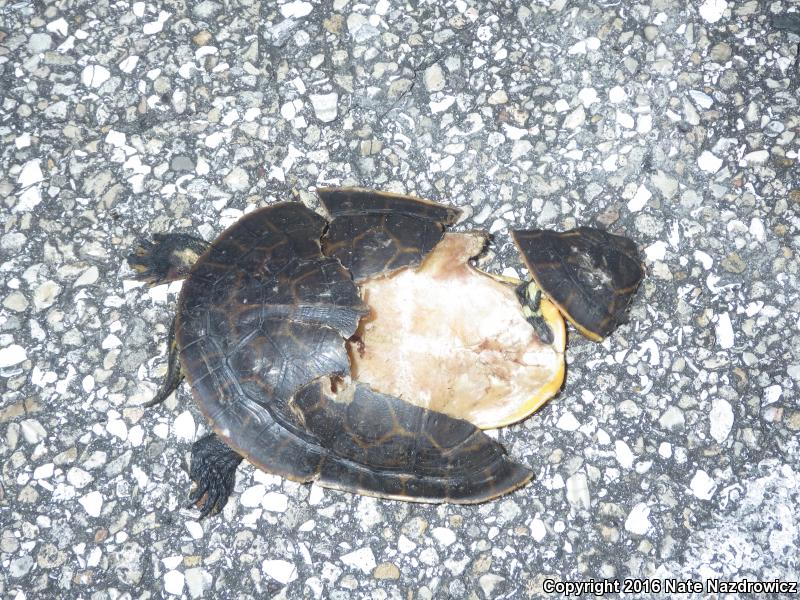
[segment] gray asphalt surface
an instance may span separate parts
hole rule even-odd
[[[608,579],[798,581],[800,319],[799,12],[791,0],[618,1],[456,2],[165,1],[0,2],[0,301],[0,596],[7,598],[547,598],[546,582]],[[144,410],[165,372],[166,335],[180,284],[149,288],[133,282],[124,258],[137,238],[164,231],[186,231],[209,240],[249,209],[293,198],[318,207],[313,189],[323,185],[357,185],[418,195],[460,206],[467,214],[458,229],[486,228],[496,236],[486,267],[505,274],[526,275],[507,232],[511,227],[601,225],[636,239],[649,271],[627,323],[600,345],[569,335],[567,379],[561,394],[528,420],[497,433],[511,455],[535,470],[534,482],[501,500],[475,507],[417,505],[365,498],[285,481],[243,464],[224,513],[198,522],[196,510],[184,508],[190,485],[186,469],[191,443],[208,429],[185,387],[161,406]]]

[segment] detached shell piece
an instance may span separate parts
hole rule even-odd
[[[418,265],[442,238],[445,226],[454,224],[460,215],[460,210],[421,199],[384,192],[354,188],[326,188],[317,191],[322,203],[332,218],[323,241],[323,247],[326,255],[335,257],[352,273],[354,280],[358,282],[375,275],[389,273],[405,267]]]
[[[601,341],[621,323],[644,274],[638,249],[632,240],[590,227],[582,227],[562,233],[545,230],[521,230],[513,232],[513,236],[535,281],[543,293],[553,301],[581,334],[594,341]]]
[[[424,502],[479,503],[500,496],[528,482],[532,476],[530,470],[510,460],[501,446],[467,421],[417,407],[392,396],[379,393],[356,381],[335,393],[323,382],[317,381],[299,391],[293,404],[303,413],[306,428],[326,450],[326,459],[320,462],[317,482],[322,486],[400,500]]]

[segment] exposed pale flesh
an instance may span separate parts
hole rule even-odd
[[[353,379],[363,382],[380,392],[393,395],[413,404],[465,419],[482,428],[498,427],[522,420],[559,391],[564,376],[565,324],[557,309],[544,298],[541,303],[542,314],[554,334],[553,344],[543,344],[525,318],[513,283],[477,270],[467,262],[481,251],[485,240],[482,234],[448,233],[419,267],[404,269],[388,276],[369,280],[361,284],[362,296],[372,312],[363,318],[355,337],[348,342]]]

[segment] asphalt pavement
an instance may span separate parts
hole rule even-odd
[[[454,598],[557,598],[556,583],[618,580],[631,597],[664,597],[671,582],[699,583],[703,590],[673,597],[740,597],[713,593],[715,582],[796,582],[800,576],[800,410],[799,277],[800,225],[800,7],[792,0],[614,1],[544,0],[521,2],[262,1],[37,2],[0,1],[0,498],[0,596],[4,598]],[[317,209],[316,186],[355,185],[423,196],[463,208],[459,230],[485,229],[495,237],[483,267],[512,277],[527,275],[508,233],[511,228],[601,226],[636,240],[648,271],[626,323],[600,345],[569,331],[567,379],[560,394],[527,421],[495,432],[510,454],[535,472],[534,482],[502,499],[478,506],[422,505],[362,497],[286,481],[243,464],[224,512],[203,520],[186,503],[190,444],[209,429],[185,386],[159,407],[144,408],[166,371],[166,339],[180,284],[150,288],[134,281],[124,258],[137,238],[174,230],[210,239],[250,209],[293,198]]]

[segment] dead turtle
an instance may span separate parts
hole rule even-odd
[[[184,376],[214,432],[193,443],[190,476],[197,486],[190,498],[204,515],[221,510],[233,488],[237,466],[244,457],[262,470],[294,480],[367,495],[419,502],[481,503],[513,490],[530,480],[532,471],[508,458],[503,446],[480,430],[522,420],[558,391],[563,381],[565,326],[556,306],[540,294],[539,284],[580,329],[595,338],[609,332],[620,319],[642,274],[635,244],[607,233],[583,228],[563,238],[540,232],[515,232],[516,239],[536,280],[522,283],[479,271],[468,262],[482,252],[489,237],[483,232],[444,233],[460,216],[457,209],[413,197],[352,188],[318,190],[330,222],[298,201],[280,203],[249,212],[210,243],[185,234],[156,235],[127,258],[138,278],[157,285],[185,277],[170,335],[166,380],[149,406],[167,399]]]

